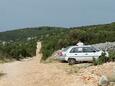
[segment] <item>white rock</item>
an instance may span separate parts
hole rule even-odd
[[[99,81],[99,86],[108,86],[109,85],[109,81],[107,77],[104,75],[102,75]]]

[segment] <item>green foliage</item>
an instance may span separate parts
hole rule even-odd
[[[110,61],[115,61],[115,51],[110,51],[109,54],[110,54],[109,59],[110,57]]]
[[[96,60],[94,57],[93,60],[93,64],[96,65],[100,65],[107,62],[112,61],[114,62],[115,60],[115,51],[113,50],[111,51],[109,51],[109,57],[106,57],[104,52],[103,54],[102,52],[102,55]]]
[[[43,54],[43,57],[42,60],[46,60],[49,56],[51,56],[52,54],[55,50],[57,50],[61,48],[67,43],[64,42],[65,39],[63,40],[64,35],[63,32],[61,31],[61,33],[58,33],[59,31],[58,32],[55,32],[55,35],[53,35],[49,37],[44,39],[44,40],[42,41],[42,50],[41,50]],[[60,34],[60,35],[57,35]],[[62,33],[62,34],[61,33]]]
[[[24,43],[26,42],[21,42],[7,43],[3,46],[0,46],[0,50],[1,50],[0,54],[0,58],[1,60],[8,59],[14,59],[19,60],[23,58],[30,57],[34,55],[35,55],[35,51],[36,47],[35,48],[36,44],[33,44],[37,42],[34,42],[34,43],[30,41],[31,42]]]
[[[102,54],[98,59],[93,58],[93,64],[96,65],[100,65],[107,62],[108,60],[109,62],[109,58],[105,56],[107,54],[103,53]]]

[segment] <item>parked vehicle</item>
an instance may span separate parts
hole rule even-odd
[[[77,63],[75,62],[84,61],[93,61],[93,58],[98,59],[100,55],[101,57],[102,53],[106,52],[104,53],[106,53],[106,57],[110,56],[109,55],[107,51],[103,51],[90,45],[84,45],[82,46],[70,46],[66,48],[64,48],[58,52],[58,57],[57,57],[59,60],[68,61],[69,64],[71,65]]]

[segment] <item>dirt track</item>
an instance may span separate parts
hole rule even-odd
[[[2,67],[0,67],[3,72],[3,73],[7,74],[1,77],[0,78],[0,86],[97,86],[97,82],[95,80],[91,81],[93,80],[88,80],[89,81],[87,82],[83,81],[83,78],[87,79],[86,77],[82,77],[78,76],[75,74],[69,74],[67,73],[69,72],[65,71],[65,67],[68,67],[68,65],[63,63],[47,63],[49,64],[40,63],[40,59],[42,55],[38,53],[41,47],[41,43],[39,41],[37,48],[38,48],[37,51],[37,56],[32,58],[33,59],[24,60],[20,62],[18,61],[10,63],[8,63],[0,65]],[[91,77],[87,78],[89,79]]]

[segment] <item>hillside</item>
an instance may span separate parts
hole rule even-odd
[[[37,28],[27,28],[16,30],[8,31],[4,32],[0,32],[0,40],[3,41],[26,41],[30,38],[37,39],[41,39],[45,37],[46,35],[61,32],[59,31],[63,31],[64,28],[52,27],[37,27],[39,28],[35,27]]]
[[[41,51],[43,54],[42,60],[46,60],[53,52],[57,50],[67,46],[76,44],[79,40],[80,40],[86,44],[90,44],[101,43],[108,41],[113,42],[111,41],[115,41],[115,23],[110,23],[112,24],[94,25],[88,26],[76,27],[70,28],[52,27],[44,27],[32,28],[28,28],[16,30],[4,32],[0,32],[0,59],[2,59],[4,60],[8,58],[11,58],[19,60],[26,57],[31,57],[35,55],[36,46],[36,42],[39,40],[42,41],[42,46],[43,44]]]

